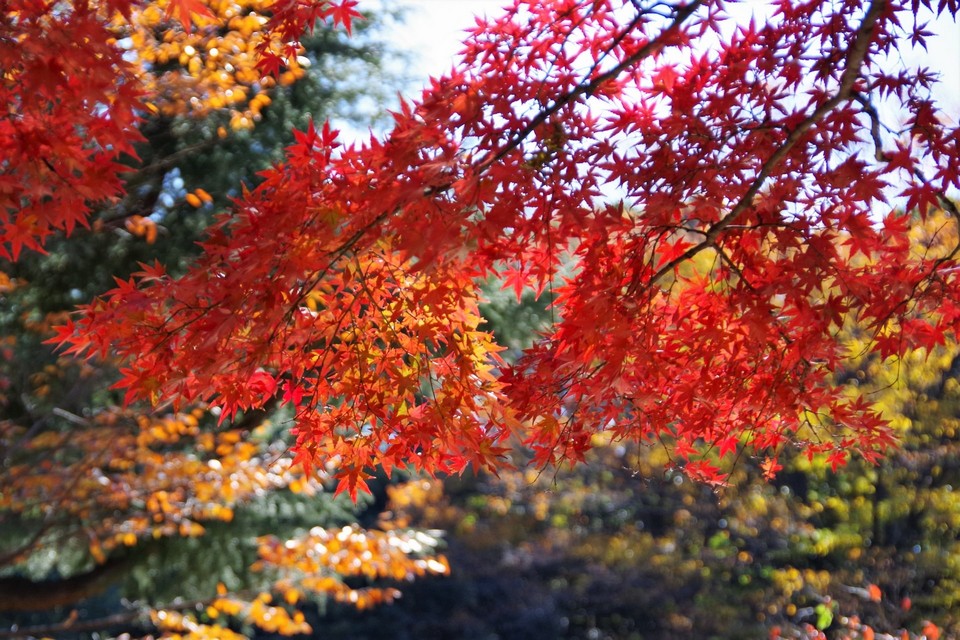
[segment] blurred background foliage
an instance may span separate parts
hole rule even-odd
[[[527,469],[436,482],[424,480],[397,505],[404,523],[447,530],[452,575],[441,581],[412,584],[402,601],[388,609],[330,620],[324,631],[332,638],[601,638],[605,639],[790,637],[873,638],[959,637],[960,499],[958,495],[957,428],[960,411],[960,349],[950,343],[929,354],[913,352],[900,362],[852,361],[847,383],[883,406],[897,426],[902,444],[876,467],[856,459],[834,472],[826,462],[783,452],[780,461],[785,467],[772,482],[763,477],[762,461],[743,453],[725,488],[715,489],[691,481],[678,470],[663,470],[671,464],[663,447],[607,442],[599,435],[585,465],[540,473]]]
[[[392,518],[406,526],[445,529],[452,574],[440,581],[424,581],[410,586],[394,606],[360,614],[342,610],[323,619],[325,638],[583,638],[616,640],[648,638],[960,638],[960,561],[960,505],[957,450],[960,422],[960,349],[951,341],[931,351],[915,350],[898,360],[863,355],[868,333],[851,320],[840,330],[851,357],[836,383],[869,400],[891,420],[900,444],[875,467],[854,456],[847,466],[833,470],[828,462],[784,450],[778,459],[783,468],[772,481],[764,477],[764,461],[743,450],[725,488],[713,488],[688,480],[660,445],[611,442],[599,433],[585,465],[539,472],[525,467],[520,453],[514,470],[434,481],[424,479],[388,490]],[[517,297],[491,281],[482,312],[511,359],[552,319],[549,298]],[[943,214],[932,215],[914,239],[920,252],[953,240],[943,236]]]

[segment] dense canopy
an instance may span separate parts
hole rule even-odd
[[[867,400],[836,384],[833,375],[850,355],[838,333],[850,321],[865,331],[864,348],[887,358],[915,346],[933,347],[954,333],[958,314],[957,245],[935,242],[921,255],[910,248],[911,228],[934,206],[958,213],[948,194],[959,186],[958,128],[936,109],[933,72],[904,67],[897,51],[925,43],[928,19],[958,12],[955,1],[775,2],[744,20],[745,9],[730,2],[569,1],[546,3],[517,1],[502,17],[477,22],[455,67],[397,112],[389,135],[346,147],[328,126],[309,127],[256,188],[245,192],[204,241],[200,259],[184,274],[168,275],[161,265],[151,265],[95,302],[61,330],[60,339],[73,354],[120,354],[127,363],[120,383],[134,400],[217,403],[227,419],[279,397],[296,411],[296,459],[311,467],[336,459],[342,488],[354,493],[374,469],[409,465],[433,473],[500,465],[516,441],[533,448],[537,465],[579,458],[597,431],[641,442],[662,442],[691,476],[717,483],[745,447],[764,452],[772,475],[781,449],[792,444],[841,464],[854,451],[872,460],[892,441],[891,432]],[[116,196],[120,154],[130,153],[139,102],[122,49],[106,29],[106,15],[131,13],[139,3],[72,4],[60,10],[17,1],[5,14],[4,65],[4,94],[21,114],[3,118],[7,158],[3,249],[14,258],[23,248],[38,249],[49,231],[85,222],[83,202]],[[552,300],[553,322],[514,362],[503,361],[477,310],[480,286],[495,277],[519,294],[532,289]],[[296,37],[319,18],[350,26],[353,2],[274,2],[261,49],[263,69],[278,71],[297,53]],[[207,10],[190,1],[168,7],[182,19],[203,22]],[[65,66],[49,56],[82,41],[89,44]],[[51,95],[49,77],[69,80],[63,94]],[[888,112],[907,114],[904,122],[883,119]],[[68,121],[71,135],[50,137]]]

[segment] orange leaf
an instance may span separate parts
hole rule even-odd
[[[940,636],[940,630],[937,625],[929,621],[925,621],[922,629],[922,633],[926,638],[928,640],[939,640]]]
[[[782,465],[778,463],[777,459],[772,457],[767,457],[761,464],[761,468],[765,479],[770,480],[774,479],[776,476],[778,471],[782,470]]]
[[[93,541],[89,546],[89,550],[91,554],[95,560],[98,564],[102,564],[106,562],[106,557],[100,544],[99,541]]]
[[[176,16],[180,21],[184,29],[187,33],[191,33],[192,21],[192,16],[196,15],[212,19],[216,18],[215,14],[200,0],[172,0],[167,8],[167,17]]]
[[[144,218],[144,236],[147,244],[152,244],[156,241],[158,232],[157,226],[155,222],[148,218]]]

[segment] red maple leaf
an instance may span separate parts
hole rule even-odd
[[[210,19],[216,19],[215,15],[203,0],[170,0],[166,10],[167,17],[176,17],[180,22],[183,28],[187,33],[191,32],[193,24],[193,16],[199,16]]]

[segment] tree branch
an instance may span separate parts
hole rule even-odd
[[[871,123],[870,134],[875,150],[874,154],[877,161],[882,162],[889,161],[890,155],[884,151],[880,132],[881,124],[878,112],[875,106],[869,98],[859,93],[853,93],[851,97],[862,106]],[[960,221],[960,207],[940,189],[936,193],[942,207]],[[915,168],[911,171],[915,177],[925,184],[929,185],[929,181],[920,169]]]
[[[597,76],[592,80],[582,82],[568,93],[558,98],[550,105],[541,111],[522,129],[514,134],[512,138],[494,154],[475,166],[477,172],[481,173],[503,158],[517,147],[542,124],[563,107],[582,96],[592,96],[600,86],[617,76],[625,70],[642,60],[661,51],[665,46],[663,42],[666,36],[675,32],[698,8],[704,4],[704,0],[695,0],[689,4],[677,9],[673,22],[656,38],[609,70]],[[641,13],[614,42],[619,41],[635,28],[643,14]]]
[[[857,31],[856,38],[848,50],[845,69],[841,75],[839,87],[833,97],[819,105],[816,109],[793,129],[781,145],[762,165],[756,177],[746,192],[729,213],[709,228],[703,241],[691,247],[682,254],[664,265],[649,279],[648,286],[654,284],[681,264],[713,244],[720,234],[740,217],[753,203],[754,199],[774,169],[799,142],[808,131],[838,105],[854,97],[854,86],[872,39],[876,23],[887,4],[887,0],[873,0],[870,5]]]
[[[46,637],[57,634],[68,633],[77,633],[91,631],[101,631],[127,624],[144,615],[139,611],[130,611],[92,620],[77,622],[75,616],[76,610],[63,622],[45,625],[37,625],[26,627],[0,630],[0,638],[25,638]]]

